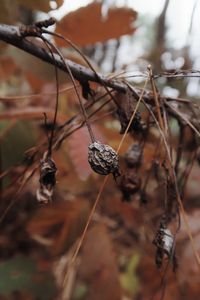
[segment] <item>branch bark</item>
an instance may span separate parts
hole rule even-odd
[[[58,55],[54,53],[54,60],[52,54],[43,48],[36,45],[32,42],[23,36],[20,31],[20,27],[16,26],[8,25],[4,24],[0,24],[0,40],[1,40],[18,48],[50,64],[55,65],[64,72],[68,73],[66,66]],[[87,81],[95,82],[97,83],[106,85],[108,87],[112,88],[116,91],[124,93],[128,90],[128,86],[116,80],[112,80],[107,78],[101,74],[98,73],[98,77],[91,69],[85,67],[66,59],[66,63],[69,67],[75,79],[81,83]],[[175,100],[170,98],[160,97],[164,100],[164,104],[169,113],[176,118],[180,119],[180,115],[177,115],[176,111],[170,106],[170,107],[166,105],[168,101]],[[143,98],[146,102],[153,106],[154,106],[154,98],[153,94],[149,91],[145,91]],[[137,88],[132,88],[131,90],[135,99],[138,100],[140,97],[141,89]]]
[[[55,61],[57,67],[63,71],[69,73],[65,65],[57,54],[54,54],[55,60],[53,59],[51,54],[43,48],[35,45],[34,43],[28,40],[28,39],[21,35],[19,27],[10,25],[0,24],[0,40],[1,40],[18,48],[50,64],[55,65]],[[127,85],[120,83],[115,80],[108,79],[102,75],[98,73],[99,79],[96,75],[91,69],[85,67],[66,59],[66,63],[67,63],[75,79],[81,83],[82,82],[88,81],[100,83],[100,78],[102,83],[104,83],[108,87],[112,88],[117,91],[124,93],[127,89]]]

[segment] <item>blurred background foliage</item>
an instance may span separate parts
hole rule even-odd
[[[122,194],[111,179],[105,189],[100,205],[94,216],[80,255],[73,269],[69,264],[74,248],[87,220],[91,208],[99,189],[102,179],[91,171],[87,161],[87,148],[90,140],[86,128],[82,127],[67,138],[53,155],[58,169],[55,202],[47,207],[38,207],[35,196],[39,178],[37,164],[32,164],[31,155],[39,145],[46,145],[48,133],[53,121],[55,102],[55,76],[53,67],[21,51],[1,42],[0,47],[0,169],[1,176],[0,227],[0,299],[49,299],[100,300],[160,299],[164,287],[166,299],[199,299],[199,271],[186,233],[182,227],[178,239],[177,253],[180,264],[176,275],[168,270],[166,287],[160,283],[162,272],[156,268],[154,261],[155,251],[152,242],[161,212],[162,185],[158,186],[153,177],[148,186],[148,204],[141,204],[138,193],[134,194],[129,203],[122,201]],[[167,71],[198,69],[199,57],[192,54],[194,44],[193,23],[199,2],[194,0],[189,18],[186,42],[179,47],[170,42],[169,15],[173,8],[174,2],[169,0],[161,1],[160,9],[156,15],[150,14],[151,4],[147,1],[142,1],[148,8],[146,14],[133,10],[134,1],[103,1],[89,1],[85,6],[81,6],[81,0],[78,8],[69,12],[64,9],[72,0],[66,0],[63,7],[63,0],[0,0],[0,22],[13,25],[28,24],[53,16],[57,17],[58,21],[52,30],[65,36],[75,43],[98,71],[121,80],[126,78],[134,85],[142,87],[147,66],[151,63],[155,75]],[[184,202],[188,215],[190,228],[195,237],[196,245],[200,251],[199,165],[195,162],[185,192]],[[59,70],[59,106],[57,126],[63,125],[66,121],[77,115],[73,128],[81,123],[80,111],[70,79],[67,75]],[[96,137],[103,142],[108,143],[116,149],[119,143],[120,124],[111,105],[96,113],[91,123]],[[168,78],[161,76],[156,82],[161,94],[172,97],[188,98],[196,102],[199,98],[199,78]],[[140,176],[144,179],[155,156],[154,148],[158,141],[157,135],[153,131],[146,143]],[[65,57],[85,66],[85,62],[75,50],[61,40],[54,39]],[[184,134],[187,160],[191,156],[194,140],[190,130],[186,128]],[[133,142],[132,136],[128,136],[121,149],[121,161],[125,164],[123,155]],[[180,129],[174,120],[170,126],[175,140]],[[101,96],[102,90],[93,83],[92,88]],[[44,111],[47,116],[47,125],[44,121]],[[40,40],[34,40],[39,45],[44,46]],[[71,274],[66,282],[66,272]],[[179,11],[175,22],[179,22]],[[45,146],[41,146],[40,151],[44,151]],[[183,161],[184,168],[187,161]],[[181,8],[182,2],[178,1]]]

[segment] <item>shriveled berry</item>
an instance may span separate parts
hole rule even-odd
[[[153,241],[153,244],[157,247],[155,260],[158,268],[161,268],[163,263],[163,259],[165,256],[168,260],[172,261],[173,266],[173,270],[176,271],[177,265],[178,267],[177,260],[175,253],[175,249],[173,249],[174,241],[174,237],[169,228],[166,227],[166,224],[165,224],[161,221],[159,228]]]
[[[40,186],[38,190],[36,192],[36,197],[39,203],[46,204],[52,201],[52,199],[54,187],[56,183],[56,177],[55,177],[57,169],[55,163],[51,157],[47,155],[47,151],[44,155],[44,156],[40,163]]]
[[[125,174],[121,176],[121,179],[119,183],[119,187],[121,190],[123,194],[124,198],[124,200],[129,201],[131,196],[132,195],[136,193],[140,190],[141,184],[141,180],[135,172],[135,171],[131,169],[132,170],[128,170]]]
[[[94,141],[96,142],[91,143],[88,148],[88,161],[92,169],[97,173],[103,175],[107,175],[112,172],[114,176],[119,173],[119,166],[118,157],[117,153],[113,150],[113,148],[108,145],[103,144],[98,141]]]
[[[127,165],[129,166],[127,167],[137,167],[141,164],[142,154],[142,148],[140,144],[133,144],[128,150],[125,156],[125,160]]]

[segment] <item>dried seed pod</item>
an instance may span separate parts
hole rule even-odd
[[[108,145],[103,144],[98,141],[94,141],[96,142],[91,143],[88,148],[88,161],[92,169],[97,173],[103,175],[107,175],[112,172],[114,176],[117,176],[119,173],[118,154],[113,150],[113,148]]]
[[[124,134],[125,131],[127,127],[133,112],[129,112],[129,114],[127,117],[127,113],[120,109],[117,110],[117,114],[119,118],[119,120],[121,125],[120,134]],[[136,132],[140,132],[142,129],[141,117],[140,112],[136,112],[133,120],[128,131],[129,132],[135,131]]]
[[[168,260],[172,258],[173,268],[174,272],[176,270],[177,266],[177,261],[176,257],[175,252],[173,249],[174,239],[174,237],[171,232],[170,229],[166,228],[166,225],[162,223],[161,221],[160,226],[156,234],[155,238],[153,242],[154,244],[157,248],[155,260],[158,268],[162,267],[163,259],[165,256]]]
[[[141,180],[135,172],[135,171],[131,169],[132,170],[128,170],[124,175],[122,175],[120,179],[121,179],[119,183],[119,187],[123,194],[124,198],[124,200],[128,201],[130,200],[130,196],[134,194],[140,190],[141,184]]]
[[[128,167],[137,167],[141,164],[142,154],[142,149],[141,145],[137,143],[136,145],[136,143],[134,144],[130,147],[125,155],[125,161]]]
[[[116,99],[118,108],[116,112],[119,119],[120,125],[121,123],[121,128],[120,132],[122,135],[125,131],[136,107],[137,102],[131,90],[129,90],[125,93],[117,93],[115,97]],[[132,122],[130,127],[129,128],[128,132],[139,132],[142,130],[141,117],[140,112],[137,111]]]
[[[47,151],[44,155],[43,159],[41,160],[40,167],[40,186],[36,193],[36,196],[39,203],[46,204],[52,201],[53,191],[54,187],[56,183],[56,179],[55,175],[57,170],[55,163],[50,156],[47,155]]]

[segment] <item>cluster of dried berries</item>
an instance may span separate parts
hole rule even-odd
[[[88,148],[88,161],[92,169],[97,173],[103,175],[107,175],[111,173],[116,177],[119,173],[119,161],[117,153],[115,152],[111,146],[103,144],[98,141],[94,141],[96,142],[91,143]]]
[[[56,183],[56,177],[55,177],[57,169],[55,163],[49,155],[47,155],[47,152],[46,152],[43,157],[43,158],[40,163],[40,178],[39,183],[40,181],[40,186],[36,193],[36,197],[38,202],[42,204],[46,204],[52,202],[52,199],[54,187]]]

